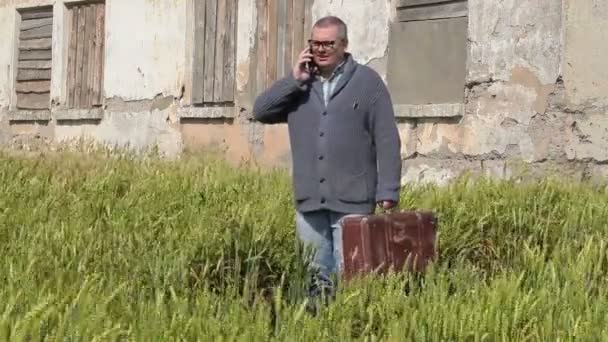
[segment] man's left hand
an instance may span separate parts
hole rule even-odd
[[[397,204],[396,202],[388,200],[386,200],[384,201],[378,202],[378,206],[381,206],[384,210],[393,209]]]

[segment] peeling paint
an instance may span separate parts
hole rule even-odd
[[[518,84],[535,90],[536,94],[536,99],[533,106],[536,112],[543,115],[547,109],[549,96],[555,89],[555,83],[545,85],[541,83],[537,76],[530,70],[524,67],[519,66],[515,66],[512,71],[510,81],[511,84]]]
[[[417,146],[416,151],[423,155],[429,155],[436,154],[445,155],[461,153],[462,149],[461,143],[463,130],[462,127],[454,124],[445,123],[434,120],[427,120],[417,125]]]

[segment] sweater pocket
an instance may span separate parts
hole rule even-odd
[[[343,202],[352,203],[361,203],[369,201],[367,173],[365,171],[356,175],[346,174],[342,174],[335,179],[335,183],[336,197]]]
[[[311,187],[310,184],[307,184],[306,179],[303,173],[295,171],[292,176],[293,178],[292,182],[293,182],[294,199],[297,201],[301,201],[309,199],[311,196],[310,191]]]

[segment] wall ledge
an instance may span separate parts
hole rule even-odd
[[[436,104],[414,105],[397,104],[392,107],[394,107],[395,117],[400,118],[455,118],[462,117],[464,113],[464,103],[447,103],[445,104]]]
[[[104,111],[102,108],[93,108],[91,109],[68,109],[42,110],[10,110],[6,112],[9,121],[49,121],[53,118],[61,121],[86,119],[99,120],[103,119]],[[464,104],[460,103],[449,103],[446,104],[408,105],[398,104],[393,106],[396,118],[458,118],[464,116]],[[236,107],[224,107],[186,107],[178,109],[178,118],[235,118]]]
[[[7,117],[9,121],[51,121],[51,112],[48,110],[9,110],[7,113]]]
[[[235,114],[236,108],[232,106],[223,106],[221,107],[186,107],[178,109],[178,117],[182,118],[234,118]]]
[[[90,108],[88,109],[61,109],[53,110],[52,113],[53,118],[64,121],[71,120],[86,120],[88,119],[99,120],[103,119],[104,112],[102,108]]]

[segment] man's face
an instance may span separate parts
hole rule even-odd
[[[342,61],[347,46],[348,45],[339,38],[339,31],[337,26],[332,25],[327,27],[317,27],[313,28],[312,33],[311,44],[314,62],[322,69],[334,67]]]

